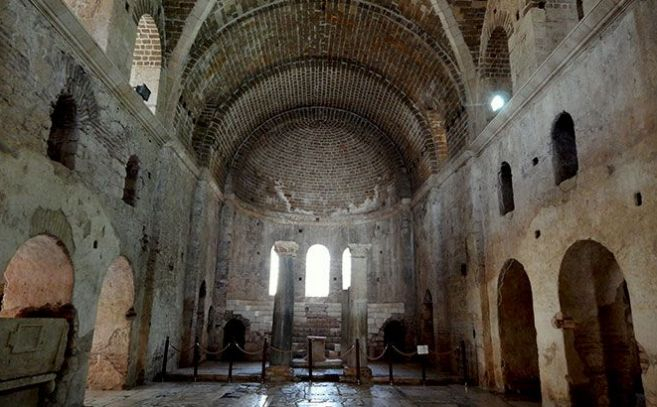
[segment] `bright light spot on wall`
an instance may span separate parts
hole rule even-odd
[[[342,255],[342,286],[343,290],[349,289],[351,285],[351,253],[349,248],[346,248]]]
[[[279,257],[273,246],[270,253],[270,266],[269,289],[269,296],[275,296],[277,289],[278,278],[279,272]]]
[[[499,111],[506,103],[506,102],[505,98],[501,95],[497,94],[491,99],[490,104],[491,109],[495,112]]]
[[[306,258],[306,297],[326,297],[329,293],[330,267],[330,254],[327,248],[321,245],[314,245],[308,250]]]

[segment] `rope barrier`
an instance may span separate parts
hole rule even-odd
[[[230,344],[228,345],[222,349],[217,351],[210,351],[207,349],[201,346],[200,345],[200,349],[204,351],[206,354],[211,355],[217,355],[222,353],[226,351],[230,346]]]
[[[261,348],[260,350],[253,352],[249,352],[239,346],[239,344],[235,343],[234,345],[236,346],[238,350],[247,355],[260,355],[262,352],[264,348]]]
[[[175,351],[179,353],[180,353],[184,352],[178,349],[174,346],[170,344],[169,347],[173,349]],[[195,345],[193,345],[186,350],[187,351],[189,351],[194,349]]]
[[[272,345],[268,346],[273,350],[282,353],[290,353],[290,354],[294,352],[294,350],[284,350],[276,347]]]
[[[368,357],[367,359],[370,361],[377,361],[383,358],[385,355],[388,349],[388,345],[386,345],[383,350],[381,354],[377,357],[372,358]]]
[[[353,351],[355,350],[355,345],[352,345],[350,348],[343,352],[340,353],[342,354],[340,355],[345,356],[349,354]]]
[[[391,345],[392,349],[399,354],[405,357],[409,357],[409,358],[414,356],[418,353],[417,352],[407,353],[405,353],[396,348],[394,345]]]

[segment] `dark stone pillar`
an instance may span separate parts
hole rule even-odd
[[[371,371],[368,367],[367,355],[368,329],[368,302],[367,281],[371,244],[349,244],[352,262],[351,273],[351,286],[349,294],[349,301],[350,309],[348,317],[348,333],[351,338],[352,345],[358,338],[360,346],[360,366],[361,370],[360,374],[362,382],[371,380]],[[347,368],[345,372],[346,376],[351,376],[355,375],[356,365],[356,351],[349,353],[347,360]]]
[[[292,373],[290,367],[292,359],[292,343],[294,308],[294,261],[297,255],[298,248],[298,244],[294,242],[284,241],[277,241],[274,245],[274,249],[279,257],[279,272],[277,289],[274,302],[274,309],[272,327],[271,353],[269,374],[272,379],[283,379],[291,377]],[[282,350],[277,352],[276,348]]]

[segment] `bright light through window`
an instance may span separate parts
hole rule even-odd
[[[314,245],[308,250],[306,258],[306,297],[324,297],[328,296],[329,292],[330,266],[330,254],[327,248],[321,245]]]
[[[346,248],[342,255],[342,286],[343,290],[349,289],[351,285],[351,256],[350,249]]]
[[[279,270],[279,257],[273,246],[270,253],[270,266],[269,289],[269,295],[272,296],[276,295]]]
[[[498,94],[493,97],[490,102],[491,109],[495,112],[499,111],[505,104],[506,102],[504,97],[503,96]]]

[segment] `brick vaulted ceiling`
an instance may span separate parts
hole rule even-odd
[[[470,130],[466,105],[465,80],[451,41],[435,7],[436,0],[219,0],[201,25],[182,68],[181,90],[176,119],[182,141],[193,150],[199,163],[208,167],[222,186],[227,180],[263,184],[250,189],[272,194],[279,193],[284,171],[296,171],[287,163],[278,167],[269,164],[255,170],[253,158],[292,162],[314,154],[313,147],[322,148],[315,137],[301,137],[314,127],[332,135],[330,126],[334,126],[335,134],[350,134],[371,145],[385,157],[390,169],[371,166],[362,172],[336,157],[330,168],[343,165],[362,179],[356,184],[363,185],[361,203],[370,199],[375,188],[386,189],[376,180],[394,178],[401,173],[413,191],[439,169],[443,161],[463,148]],[[477,55],[480,29],[484,9],[479,10],[480,1],[453,1],[455,22],[461,26],[468,52]],[[191,1],[175,2],[164,0],[169,46],[164,53],[170,54],[195,3]],[[282,128],[289,128],[300,143],[305,140],[305,152],[283,155],[265,137],[275,137]],[[262,151],[250,151],[264,145],[274,154],[265,157]],[[351,188],[348,195],[351,203],[359,192]],[[305,190],[299,179],[289,188]],[[303,201],[317,203],[313,199],[323,199],[321,193]],[[290,137],[279,137],[282,143],[290,143]],[[180,123],[192,123],[181,132]],[[273,129],[269,136],[262,134],[263,129]],[[327,170],[322,179],[335,173]],[[248,181],[238,177],[249,173]],[[373,160],[369,155],[363,155],[363,160]],[[254,201],[253,195],[242,196]]]

